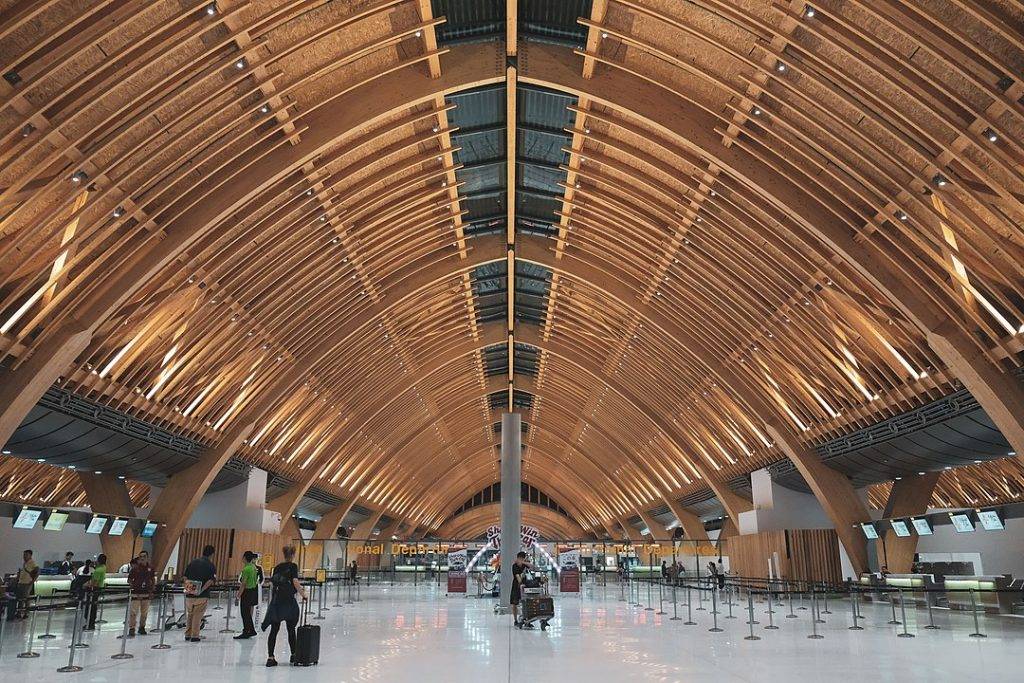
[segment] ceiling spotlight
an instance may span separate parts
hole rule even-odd
[[[45,458],[38,458],[36,461],[39,463],[45,463]]]
[[[318,219],[322,222],[326,222],[327,218],[326,215],[321,215]]]
[[[215,15],[217,12],[217,8],[215,3],[211,3],[205,7],[205,13],[209,16]]]
[[[601,36],[603,39],[607,39],[609,36],[610,35],[606,32],[602,32],[601,35]]]
[[[944,187],[948,184],[949,180],[941,174],[936,174],[933,178],[933,182],[939,187]]]
[[[787,68],[786,64],[780,61],[778,61],[775,68],[776,71],[782,73],[780,72],[784,72],[788,69]]]
[[[417,30],[414,35],[418,38],[422,36],[422,32],[421,30]]]
[[[124,210],[123,207],[119,206],[112,212],[112,216],[115,218],[119,218],[124,214]]]
[[[97,471],[99,470],[95,471],[94,470],[94,474],[98,475],[102,474],[102,471]]]
[[[88,179],[87,173],[81,170],[74,173],[71,177],[71,182],[78,184],[83,182]]]
[[[118,479],[120,480],[124,480],[125,478],[125,476],[123,475],[118,475]]]
[[[808,4],[805,8],[804,15],[809,18],[814,18],[816,14],[816,9]]]
[[[267,102],[260,107],[260,112],[264,114],[266,114],[270,113],[271,109],[270,105]]]
[[[896,216],[900,221],[904,221],[904,222],[908,220],[908,216],[904,211],[900,210],[896,212]]]
[[[26,123],[21,129],[21,136],[26,139],[31,133],[35,131],[35,127],[30,123]]]
[[[989,142],[994,143],[998,141],[998,135],[993,129],[989,128],[984,131],[984,136]]]
[[[755,116],[759,116],[762,114],[762,110],[758,107],[754,107],[752,111],[753,115]]]
[[[312,196],[314,192],[315,191],[311,188],[307,190],[305,194],[308,196]]]
[[[432,132],[435,133],[439,132],[439,126],[436,125],[432,127]]]
[[[584,129],[585,134],[590,134],[591,130],[588,126],[587,128]]]
[[[245,68],[246,65],[246,61],[244,57],[243,58],[239,58],[234,64],[235,68],[240,70]]]
[[[11,451],[7,449],[2,450],[2,452],[3,455],[10,455],[11,453]]]

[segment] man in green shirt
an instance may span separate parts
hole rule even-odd
[[[258,601],[258,574],[255,564],[256,554],[250,551],[246,551],[243,556],[245,560],[245,564],[240,574],[237,597],[241,612],[244,627],[242,633],[233,639],[247,639],[257,635],[253,619],[253,609]]]
[[[87,586],[88,594],[86,598],[87,602],[86,608],[88,616],[88,624],[84,630],[90,631],[94,631],[96,622],[99,599],[103,588],[104,589],[107,570],[106,564],[107,558],[105,554],[99,554],[96,563]]]

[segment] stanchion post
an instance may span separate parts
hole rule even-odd
[[[35,626],[36,616],[38,609],[39,596],[37,594],[34,598],[34,604],[30,618],[29,631],[27,641],[27,650],[17,655],[18,658],[39,658],[39,653],[33,651],[33,642],[35,638]]]
[[[793,591],[791,583],[787,581],[786,584],[786,589],[788,594],[789,610],[789,614],[785,617],[790,619],[799,618],[794,612],[794,606]]]
[[[56,636],[50,632],[52,622],[52,618],[54,606],[54,601],[56,592],[55,590],[50,593],[49,605],[46,623],[46,632],[37,638],[45,640],[56,638]]]
[[[727,601],[728,613],[725,619],[733,619],[737,618],[733,615],[733,607],[734,605],[732,597],[732,592],[734,587],[730,585],[731,586],[727,586]]]
[[[656,614],[658,615],[662,615],[666,614],[663,608],[664,598],[664,576],[659,581],[659,608]]]
[[[860,626],[858,624],[859,615],[857,607],[858,597],[858,591],[851,589],[851,595],[850,595],[853,624],[848,630],[865,630]]]
[[[719,628],[717,622],[718,611],[717,608],[717,590],[711,590],[712,605],[713,627],[709,629],[709,632],[723,632],[724,629]]]
[[[7,620],[6,605],[0,605],[0,655],[2,655],[3,645],[5,641],[4,638],[4,633],[5,627]]]
[[[677,587],[675,581],[673,581],[672,588],[673,615],[669,620],[682,620],[678,615],[677,592]]]
[[[769,620],[769,624],[765,626],[765,630],[777,630],[780,628],[774,625],[774,612],[772,603],[773,599],[769,588],[767,596],[768,609],[767,612]]]
[[[230,627],[230,622],[232,618],[232,606],[235,600],[229,595],[227,602],[227,607],[226,614],[224,618],[225,622],[225,627],[219,631],[219,633],[226,634],[235,632],[235,630]]]
[[[691,586],[689,584],[686,586],[687,592],[687,611],[688,615],[687,620],[683,625],[696,625],[692,618]]]
[[[824,637],[818,633],[817,624],[819,623],[818,619],[814,618],[814,611],[816,608],[816,595],[812,584],[811,591],[812,625],[812,634],[808,636],[808,639],[821,639]]]
[[[890,625],[899,625],[902,623],[896,618],[895,605],[895,601],[891,591],[889,591],[887,596],[889,600],[891,606],[892,618],[888,623]]]
[[[104,618],[105,601],[103,599],[103,589],[96,589],[98,592],[97,600],[98,604],[98,617],[95,622],[97,624],[102,624],[109,623]]]
[[[122,642],[120,652],[111,656],[111,659],[119,660],[132,659],[133,655],[126,652],[126,646],[128,638],[129,624],[129,619],[132,597],[130,586],[127,595],[126,607],[122,634],[120,638]]]
[[[76,648],[75,644],[76,638],[80,637],[79,623],[82,610],[82,601],[80,596],[76,604],[76,609],[73,621],[71,644],[69,647],[69,660],[66,666],[58,668],[57,671],[62,673],[77,672],[83,671],[81,667],[74,664],[74,659]],[[1,637],[3,632],[0,632]]]
[[[929,622],[924,628],[930,630],[939,630],[940,628],[934,622],[932,607],[932,593],[925,591],[925,599]]]
[[[823,589],[822,593],[823,597],[823,603],[824,609],[820,611],[820,614],[825,614],[830,615],[833,613],[828,610],[828,586],[825,584],[823,584]]]
[[[755,636],[753,627],[755,623],[753,601],[752,593],[748,589],[748,613],[749,617],[748,622],[750,632],[748,636],[744,637],[744,640],[749,640],[753,641],[762,639],[756,635]]]
[[[336,601],[334,607],[343,607],[340,600],[341,592],[341,587],[342,583],[340,577],[336,577]]]
[[[166,585],[161,589],[160,596],[159,614],[160,632],[160,639],[158,644],[151,646],[151,649],[160,650],[170,649],[171,645],[165,644],[166,621],[165,623],[166,611]]]
[[[821,611],[819,600],[817,596],[815,585],[811,582],[811,588],[812,616],[817,623],[827,623],[821,617]]]
[[[914,634],[910,634],[908,630],[904,598],[902,590],[900,588],[898,592],[900,603],[901,613],[904,629],[902,633],[898,634],[898,637],[903,638],[911,638],[915,637]]]
[[[985,638],[988,636],[980,632],[980,629],[978,615],[974,589],[970,588],[970,595],[973,619],[974,619],[975,631],[969,635],[969,637],[976,638]]]

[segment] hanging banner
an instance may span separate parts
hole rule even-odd
[[[466,571],[468,558],[466,549],[462,549],[457,551],[449,551],[448,557],[447,591],[450,593],[467,593],[467,575]]]
[[[525,525],[521,525],[521,549],[525,551],[533,547],[539,537],[539,532],[536,528]],[[501,533],[501,528],[497,525],[493,525],[487,528],[486,535],[487,541],[496,549],[500,549]]]
[[[559,588],[561,592],[580,592],[580,551],[577,549],[560,552],[558,559],[560,571],[559,572]]]

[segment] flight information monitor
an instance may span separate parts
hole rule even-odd
[[[877,531],[873,524],[863,523],[861,526],[863,532],[868,539],[874,540],[879,538]]]
[[[62,531],[69,516],[68,513],[57,511],[52,511],[46,521],[43,528],[48,531]]]
[[[41,515],[41,511],[30,508],[22,508],[17,517],[15,518],[13,526],[18,529],[33,529],[37,523]]]
[[[905,520],[891,520],[890,523],[895,533],[899,537],[907,537],[911,535],[910,531]]]
[[[971,532],[975,530],[974,525],[968,513],[951,513],[950,518],[956,532],[961,533]]]
[[[932,529],[929,521],[925,518],[914,518],[911,520],[918,535],[932,535]]]
[[[85,530],[87,534],[101,534],[107,522],[107,518],[102,516],[93,516]]]
[[[1004,530],[1004,524],[998,512],[994,510],[982,510],[978,512],[978,518],[984,530]]]
[[[127,525],[128,521],[125,519],[119,519],[119,518],[112,521],[108,534],[112,536],[118,536],[122,535]]]
[[[155,534],[158,524],[155,522],[147,521],[144,526],[141,533],[141,538],[152,538]]]

